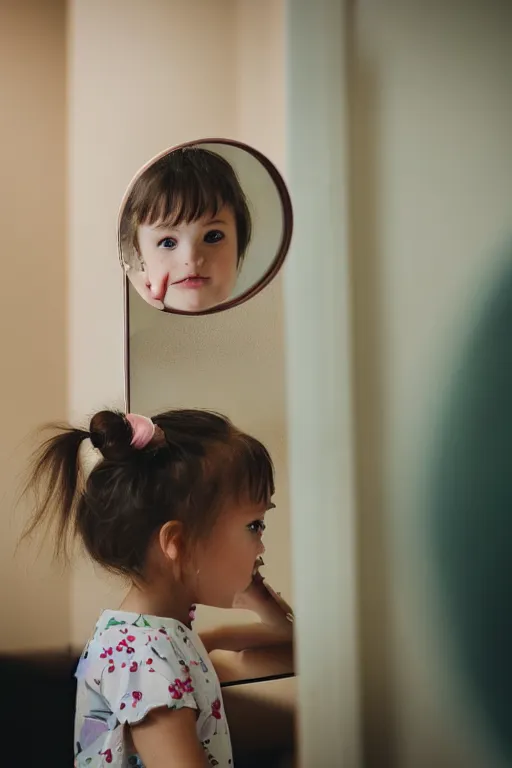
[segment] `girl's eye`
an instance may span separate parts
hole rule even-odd
[[[224,233],[218,230],[212,230],[207,233],[204,238],[204,242],[209,243],[215,243],[219,242],[224,239],[225,236]]]
[[[265,523],[261,520],[258,520],[254,521],[248,525],[248,529],[253,533],[262,535],[266,528],[266,527]]]
[[[158,243],[158,247],[166,249],[173,249],[176,247],[177,243],[175,239],[170,237],[167,237],[163,239]]]

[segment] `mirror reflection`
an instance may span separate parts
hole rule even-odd
[[[151,306],[161,311],[197,315],[230,308],[255,295],[273,279],[281,267],[290,243],[292,226],[291,205],[285,184],[273,164],[254,149],[228,140],[204,141],[187,144],[168,150],[151,161],[135,176],[124,198],[119,218],[119,245],[121,262],[131,283],[142,298]]]

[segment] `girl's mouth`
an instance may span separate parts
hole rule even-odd
[[[210,278],[197,275],[190,275],[182,279],[174,282],[173,281],[172,285],[179,288],[190,289],[195,289],[203,287],[209,282]]]

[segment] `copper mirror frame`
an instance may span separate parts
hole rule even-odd
[[[222,312],[244,303],[255,296],[269,284],[281,269],[290,246],[293,228],[293,210],[290,196],[283,178],[273,163],[264,155],[254,148],[239,141],[223,138],[206,138],[198,140],[186,142],[172,147],[160,153],[154,157],[139,170],[130,183],[122,200],[118,215],[117,234],[119,258],[124,273],[125,283],[130,282],[125,270],[125,263],[123,258],[120,233],[121,218],[125,205],[133,187],[142,174],[156,162],[174,151],[191,147],[196,147],[206,144],[217,144],[235,147],[253,156],[263,167],[269,175],[277,190],[281,203],[283,215],[283,228],[281,240],[277,253],[269,267],[260,279],[252,286],[236,297],[213,307],[197,312],[191,312],[165,307],[159,311],[167,313],[188,316],[202,316]],[[124,311],[128,312],[128,290],[125,286],[126,307]]]

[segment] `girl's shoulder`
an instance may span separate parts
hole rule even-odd
[[[192,633],[190,629],[177,620],[143,614],[139,614],[118,610],[119,611],[105,610],[101,615],[96,625],[92,640],[97,641],[103,639],[113,641],[117,639],[123,646],[129,643],[137,644],[164,637],[181,639]]]
[[[75,675],[79,678],[87,676],[91,669],[101,667],[103,671],[112,674],[117,668],[133,670],[140,665],[146,665],[150,671],[166,663],[174,667],[199,667],[205,674],[208,669],[205,649],[196,633],[177,620],[121,611],[104,611],[97,622],[94,632],[83,653]]]

